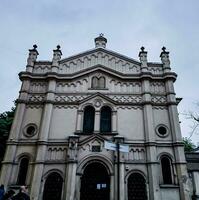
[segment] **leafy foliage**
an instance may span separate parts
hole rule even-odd
[[[1,162],[3,159],[5,151],[6,146],[6,142],[9,136],[9,134],[12,124],[14,118],[15,108],[14,106],[11,110],[12,111],[7,111],[0,114],[0,170],[1,168]]]
[[[0,138],[4,137],[8,137],[11,127],[14,117],[15,108],[14,107],[10,110],[12,111],[7,111],[0,114]]]
[[[196,147],[190,138],[185,137],[184,139],[183,137],[184,148],[185,152],[189,152],[193,151]]]

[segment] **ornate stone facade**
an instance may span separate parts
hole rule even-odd
[[[151,63],[147,61],[147,53],[142,47],[139,56],[139,61],[106,49],[106,39],[101,35],[95,39],[96,48],[65,59],[61,59],[62,53],[59,45],[53,52],[53,61],[37,61],[38,50],[36,46],[30,50],[26,70],[20,73],[20,78],[22,85],[19,97],[17,101],[17,108],[2,169],[0,182],[11,188],[22,183],[28,185],[32,200],[51,199],[52,191],[47,187],[53,187],[52,178],[57,184],[57,199],[70,200],[98,199],[109,200],[126,200],[137,199],[160,200],[189,200],[191,195],[188,186],[188,178],[181,134],[179,124],[177,108],[178,100],[176,100],[173,84],[177,75],[170,68],[169,54],[164,47],[160,56],[162,63]],[[118,145],[127,145],[129,150],[125,152],[118,152],[105,148],[105,142],[111,142]],[[27,161],[27,176],[20,178],[20,170]],[[102,176],[106,176],[102,183],[99,174],[103,171]],[[92,194],[93,191],[88,189],[91,185],[97,191]],[[164,177],[166,170],[169,178]],[[93,170],[97,177],[92,177]],[[99,181],[92,185],[93,180]],[[87,189],[84,184],[88,184]]]

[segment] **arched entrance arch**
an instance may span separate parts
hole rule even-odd
[[[146,181],[142,174],[141,174],[137,172],[133,172],[135,173],[131,173],[128,178],[128,186],[127,184],[128,192],[128,200],[147,200],[147,196]]]
[[[44,187],[43,196],[43,200],[61,200],[62,190],[63,179],[60,174],[56,172],[53,172],[49,174],[46,179]]]
[[[81,179],[80,199],[81,200],[94,200],[92,199],[99,200],[109,200],[110,198],[110,177],[105,166],[101,163],[97,162],[92,162],[87,165],[84,170]]]

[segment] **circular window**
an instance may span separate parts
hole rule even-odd
[[[168,136],[169,132],[167,127],[166,126],[161,124],[162,125],[158,125],[156,129],[156,133],[161,137],[165,137]]]
[[[37,125],[35,124],[29,124],[24,128],[24,132],[25,136],[30,137],[34,136],[37,132]]]

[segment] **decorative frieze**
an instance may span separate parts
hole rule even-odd
[[[47,159],[48,161],[53,160],[51,161],[56,160],[65,160],[66,158],[67,148],[61,147],[49,147],[48,150],[47,155]]]
[[[83,79],[81,80],[69,82],[57,82],[56,88],[56,92],[60,93],[69,92],[85,92],[87,90],[88,86],[88,79]]]
[[[166,96],[162,96],[156,95],[157,96],[153,95],[151,99],[151,102],[154,103],[160,104],[168,102],[167,101],[167,100]]]
[[[43,94],[29,94],[28,99],[28,101],[33,102],[43,102],[45,99],[45,95]]]
[[[98,51],[85,56],[79,57],[75,59],[68,61],[65,62],[61,64],[59,69],[59,73],[74,73],[96,65],[102,65],[104,66],[123,73],[139,73],[140,71],[140,66],[130,62],[122,59],[118,57],[113,56],[107,53],[100,51]]]
[[[51,71],[51,65],[35,65],[33,69],[33,73],[37,73],[39,74],[42,73],[40,74],[46,73]]]
[[[132,93],[136,94],[137,93],[141,93],[141,83],[139,82],[123,82],[116,80],[112,79],[111,81],[110,79],[110,90],[111,92],[126,93]]]
[[[152,82],[150,83],[151,93],[154,94],[164,94],[165,92],[165,86],[164,82]]]
[[[131,161],[144,160],[145,160],[145,149],[140,147],[131,147],[127,156],[127,160]]]
[[[86,98],[88,96],[86,95],[55,95],[55,102],[59,102],[63,103],[70,102],[77,102]]]
[[[141,103],[142,99],[141,95],[107,95],[108,97],[115,101],[119,103]]]
[[[32,82],[30,86],[30,92],[33,93],[45,93],[47,89],[47,82]]]
[[[159,66],[148,66],[148,71],[152,73],[153,74],[155,74],[160,75],[158,74],[163,74],[163,70],[162,66],[157,67]]]

